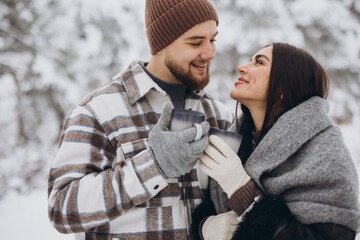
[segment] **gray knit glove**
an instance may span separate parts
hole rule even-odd
[[[193,168],[197,160],[202,156],[204,151],[208,144],[208,132],[210,128],[209,122],[205,121],[200,124],[202,129],[202,137],[198,140],[194,142],[197,132],[196,126],[182,131],[174,132],[169,130],[171,119],[172,106],[170,101],[163,106],[161,115],[158,122],[149,134],[149,145],[159,169],[165,177],[178,177],[187,173]]]

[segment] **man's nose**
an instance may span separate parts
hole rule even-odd
[[[200,56],[201,56],[202,59],[210,60],[214,58],[215,57],[216,49],[215,45],[209,42],[209,43],[205,45]]]

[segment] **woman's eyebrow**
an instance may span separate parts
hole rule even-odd
[[[270,62],[270,60],[266,55],[260,54],[258,55],[256,55],[255,58],[257,61],[259,58],[263,58],[262,57],[266,59]]]

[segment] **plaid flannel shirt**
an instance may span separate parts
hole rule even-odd
[[[71,110],[65,122],[60,139],[59,149],[49,174],[48,191],[48,211],[51,222],[58,231],[64,233],[85,232],[86,239],[189,239],[190,212],[203,201],[202,189],[207,189],[206,183],[201,187],[199,181],[200,168],[195,168],[189,173],[177,178],[166,179],[159,173],[148,147],[148,134],[157,122],[164,103],[170,100],[167,94],[155,84],[142,68],[140,62],[133,62],[125,72],[120,73],[108,84],[92,92],[82,100],[80,104]],[[223,104],[210,98],[203,90],[197,93],[191,92],[185,100],[185,107],[204,112],[211,126],[226,129],[230,126],[233,116]]]

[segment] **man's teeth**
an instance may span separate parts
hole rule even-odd
[[[194,66],[201,67],[206,67],[206,63],[204,64],[199,64],[193,63]]]

